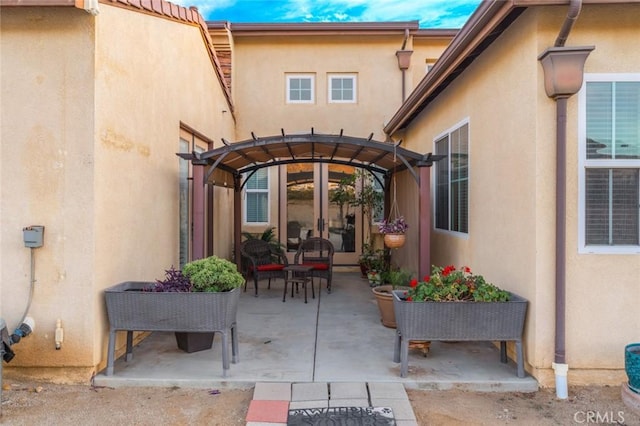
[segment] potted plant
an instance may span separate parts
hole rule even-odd
[[[501,342],[501,361],[506,363],[506,341],[515,341],[518,377],[524,377],[524,357],[522,349],[522,337],[528,301],[513,293],[503,290],[488,282],[480,275],[474,275],[467,266],[457,270],[453,265],[444,267],[433,267],[431,275],[426,277],[421,281],[412,281],[410,290],[393,290],[394,306],[397,328],[394,355],[394,361],[401,363],[401,376],[406,377],[408,369],[408,349],[410,341],[480,341],[484,340]]]
[[[176,270],[173,266],[168,270],[166,270],[164,279],[156,281],[155,285],[143,288],[143,291],[158,292],[190,292],[194,291],[193,285],[189,278],[182,273],[182,271]],[[188,353],[209,349],[212,347],[215,332],[175,332],[175,335],[178,348]]]
[[[413,275],[411,271],[399,268],[391,268],[381,274],[383,284],[372,288],[380,313],[381,322],[385,327],[396,328],[395,312],[393,302],[393,290],[408,289],[412,279]],[[415,283],[418,281],[414,279]]]
[[[637,394],[640,394],[640,343],[630,343],[625,348],[625,371],[627,375],[629,388]]]
[[[384,242],[387,247],[392,248],[398,248],[403,246],[405,242],[405,233],[408,228],[408,225],[402,215],[393,219],[384,219],[378,226],[379,232],[384,235]]]
[[[237,351],[237,341],[235,337],[236,315],[240,292],[239,288],[246,282],[234,263],[215,256],[186,263],[181,273],[172,268],[166,272],[165,280],[153,282],[135,281],[123,282],[105,290],[105,298],[110,328],[106,375],[113,374],[116,332],[120,330],[127,330],[127,361],[132,357],[132,349],[133,331],[168,331],[197,333],[220,332],[222,336],[223,366],[224,376],[229,367],[227,337],[231,334],[232,360],[236,363]],[[185,276],[189,282],[183,280]]]
[[[363,277],[367,277],[368,279],[369,272],[374,271],[379,273],[386,269],[386,258],[384,250],[380,249],[375,249],[368,244],[363,244],[363,252],[359,258],[359,263],[361,271]]]
[[[381,271],[377,269],[368,269],[367,274],[367,278],[371,287],[376,287],[381,285],[382,284],[383,276],[384,271]]]
[[[268,227],[259,235],[248,232],[243,232],[242,234],[245,238],[245,240],[259,239],[268,243],[271,247],[274,253],[283,253],[285,248],[284,244],[279,241],[276,234],[275,227]]]
[[[375,187],[373,175],[369,172],[361,169],[344,179],[351,185],[357,188],[353,197],[349,200],[349,205],[355,207],[360,207],[362,213],[365,219],[365,242],[368,247],[374,248],[374,236],[372,232],[373,220],[377,212],[382,210],[384,199],[384,193]]]
[[[341,179],[336,188],[329,190],[329,201],[337,205],[339,209],[340,228],[345,228],[344,219],[348,217],[351,213],[349,213],[348,208],[354,200],[355,194],[355,181],[350,176]],[[345,216],[344,212],[344,206],[347,205],[347,212]]]

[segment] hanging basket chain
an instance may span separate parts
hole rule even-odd
[[[398,219],[400,216],[399,210],[396,197],[396,187],[397,189],[396,178],[395,173],[394,173],[392,185],[393,187],[393,197],[388,219],[388,222],[392,222],[394,220]]]
[[[397,154],[396,149],[398,144],[394,143],[393,148],[393,161],[394,165],[393,180],[392,184],[393,188],[393,197],[388,219],[388,222],[392,222],[400,217],[399,209],[397,203],[397,191],[396,172]]]
[[[396,166],[397,160],[396,147],[398,146],[395,142],[393,145],[393,180],[391,184],[393,188],[393,199],[391,203],[391,207],[389,212],[389,216],[387,219],[387,223],[392,223],[392,222],[401,218],[400,211],[398,207],[397,194],[397,188],[398,186],[396,182]]]
[[[396,225],[395,222],[403,218],[400,214],[397,202],[397,184],[396,180],[397,158],[397,151],[396,153],[397,144],[394,143],[393,153],[394,155],[393,160],[394,164],[393,169],[393,177],[392,181],[393,191],[393,198],[388,217],[386,220],[386,225],[394,224],[390,229],[394,229]],[[405,242],[404,228],[401,233],[385,233],[384,238],[384,242],[387,247],[392,249],[402,247]]]

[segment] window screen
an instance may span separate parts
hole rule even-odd
[[[245,188],[245,222],[250,223],[268,223],[269,189],[268,174],[266,168],[256,171],[247,181]]]
[[[435,227],[441,229],[464,233],[468,233],[468,186],[469,182],[468,165],[468,123],[459,127],[435,141],[435,151],[437,155],[446,155],[446,158],[436,162],[435,177]]]
[[[640,245],[640,207],[639,198],[640,190],[639,179],[640,161],[640,82],[626,81],[587,81],[586,86],[585,124],[586,132],[584,187],[584,240],[586,245],[616,246],[621,245]]]

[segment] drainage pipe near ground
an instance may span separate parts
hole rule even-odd
[[[582,0],[571,0],[568,12],[555,42],[554,47],[546,49],[538,58],[543,67],[545,91],[548,96],[556,101],[556,186],[555,281],[555,341],[553,369],[555,374],[556,396],[560,399],[566,399],[568,395],[566,352],[566,342],[565,338],[566,328],[566,148],[567,104],[568,98],[578,92],[583,83],[584,64],[589,53],[593,50],[594,46],[567,48],[564,45],[574,24],[580,13],[582,6]]]

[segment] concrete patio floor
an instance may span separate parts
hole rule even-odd
[[[360,272],[334,272],[331,295],[327,293],[325,282],[321,281],[322,290],[318,292],[318,279],[315,283],[316,298],[312,300],[309,288],[309,303],[305,304],[302,289],[293,299],[287,294],[286,303],[282,302],[283,280],[272,280],[271,289],[267,289],[267,281],[260,282],[258,298],[253,295],[252,282],[241,296],[238,315],[239,363],[232,364],[226,378],[222,374],[220,336],[216,335],[212,349],[189,354],[177,349],[174,333],[154,333],[134,347],[133,359],[125,363],[124,356],[116,360],[114,376],[106,376],[101,371],[94,379],[94,385],[117,387],[126,386],[249,387],[261,382],[398,382],[409,388],[428,389],[464,389],[476,391],[510,391],[533,392],[539,389],[533,377],[517,378],[515,365],[511,360],[506,364],[501,363],[499,349],[488,342],[432,343],[430,354],[425,358],[419,350],[410,350],[408,378],[400,378],[400,364],[392,362],[395,330],[381,325],[377,304],[366,279],[360,278]]]

